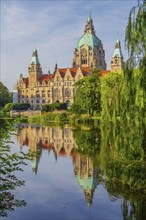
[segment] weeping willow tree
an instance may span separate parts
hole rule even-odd
[[[121,96],[121,92],[123,80],[123,78],[122,74],[116,73],[109,73],[109,74],[101,79],[101,107],[102,109],[101,113],[102,121],[105,121],[107,124],[107,121],[111,121],[114,122],[120,114],[121,112],[120,108]]]
[[[125,80],[127,87],[129,91],[129,96],[127,99],[127,113],[131,111],[134,107],[134,111],[139,113],[139,114],[141,118],[145,116],[146,98],[146,0],[142,1],[138,0],[138,4],[132,8],[129,15],[128,24],[126,30],[125,43],[128,50],[129,55],[129,59],[126,63],[124,72]],[[125,94],[123,92],[123,98],[125,97],[126,98]]]
[[[146,1],[138,1],[136,6],[131,9],[126,30],[125,42],[129,53],[129,58],[125,65],[122,84],[121,83],[120,100],[120,130],[116,139],[118,143],[114,142],[111,146],[113,152],[117,157],[111,159],[108,164],[106,170],[106,188],[111,195],[117,198],[122,197],[124,198],[122,206],[123,218],[126,219],[145,219],[146,217],[145,211],[146,205],[145,195],[146,189],[146,164],[145,157],[146,153],[145,149],[146,143],[144,123],[146,104]]]
[[[142,121],[145,116],[146,102],[146,0],[144,1],[138,1],[138,4],[132,8],[130,12],[127,26],[125,36],[125,43],[129,54],[129,58],[125,64],[125,67],[123,73],[119,74],[114,73],[108,74],[108,76],[103,77],[101,84],[102,84],[101,89],[101,107],[102,109],[101,114],[102,118],[107,124],[107,121],[111,121],[114,123],[117,119],[119,115],[120,119],[126,121],[128,124],[132,120]]]

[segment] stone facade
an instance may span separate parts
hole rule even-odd
[[[109,73],[110,71],[106,69],[105,54],[102,43],[96,35],[94,30],[93,21],[89,14],[85,28],[84,35],[80,38],[76,47],[74,51],[74,55],[73,64],[71,68],[58,68],[56,63],[55,69],[53,73],[43,74],[41,65],[38,57],[38,53],[36,49],[33,50],[32,57],[30,64],[28,68],[28,77],[24,78],[22,74],[21,74],[16,86],[15,93],[15,102],[24,103],[30,103],[32,109],[36,110],[41,109],[42,105],[46,104],[50,104],[56,102],[60,102],[67,103],[68,107],[73,102],[73,98],[75,93],[75,89],[74,84],[80,79],[90,74],[92,70],[92,67],[97,67],[95,68],[101,69],[101,73],[104,75]],[[118,41],[116,44],[114,55],[112,59],[111,66],[111,70],[115,72],[116,71],[122,70],[124,64],[123,61],[123,56],[121,50],[120,42]]]
[[[38,75],[40,74],[40,64],[35,64],[31,63],[29,68],[30,70],[28,78],[23,78],[22,74],[21,76],[20,74],[20,79],[17,84],[18,98],[18,102],[25,103],[30,103],[33,110],[34,109],[40,109],[42,105],[46,104],[50,104],[56,102],[60,102],[67,103],[68,107],[73,101],[73,97],[75,93],[75,89],[74,84],[76,82],[80,79],[90,74],[90,70],[88,67],[84,68],[65,68],[61,69],[57,68],[55,72],[52,74],[42,74],[38,79]],[[39,74],[38,73],[39,70]]]

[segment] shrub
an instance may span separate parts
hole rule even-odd
[[[4,106],[3,111],[6,112],[10,112],[11,111],[13,107],[13,103],[8,103]]]
[[[30,108],[30,104],[28,103],[13,103],[12,110],[26,110]]]
[[[4,113],[3,110],[0,110],[0,117],[3,117]]]
[[[42,112],[50,112],[56,110],[67,110],[67,106],[66,103],[62,103],[56,102],[55,103],[44,105],[42,107]]]

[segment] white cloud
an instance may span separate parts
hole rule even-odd
[[[73,57],[73,50],[82,34],[83,34],[88,11],[91,10],[92,15],[97,36],[102,40],[106,54],[107,63],[109,64],[113,53],[115,40],[116,40],[117,31],[119,31],[119,35],[123,46],[124,32],[127,21],[129,11],[132,6],[127,5],[125,1],[119,3],[114,1],[40,1],[14,1],[10,2],[2,1],[1,39],[1,43],[2,47],[1,52],[1,69],[3,82],[11,89],[18,79],[20,73],[24,73],[26,77],[29,63],[31,59],[31,53],[35,43],[38,50],[40,62],[45,73],[50,68],[52,72],[57,60],[59,67],[71,66]]]

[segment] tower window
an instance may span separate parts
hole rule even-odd
[[[87,58],[82,58],[82,64],[87,64]]]
[[[87,64],[87,53],[86,49],[83,48],[81,52],[82,58],[81,64],[82,63],[83,64]]]

